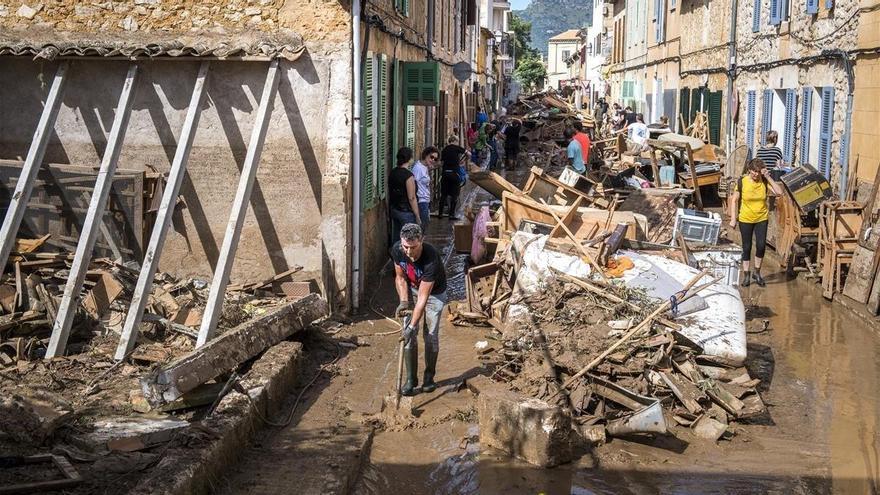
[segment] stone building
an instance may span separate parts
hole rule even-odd
[[[108,208],[112,214],[120,197],[128,202],[111,218],[109,237],[124,234],[122,260],[141,263],[162,193],[160,176],[168,174],[179,155],[187,156],[179,195],[159,258],[159,269],[177,276],[209,280],[217,269],[242,169],[257,154],[258,166],[230,276],[235,283],[259,280],[301,265],[300,277],[315,279],[335,310],[348,310],[368,284],[374,284],[387,255],[386,177],[396,146],[411,145],[415,150],[442,140],[472,118],[478,104],[495,105],[474,74],[480,45],[478,8],[473,0],[374,0],[356,5],[346,1],[275,0],[178,2],[139,0],[127,2],[82,2],[67,0],[31,4],[17,0],[0,1],[0,164],[7,200],[43,123],[48,137],[43,161],[33,157],[42,173],[24,215],[20,233],[30,235],[50,232],[59,249],[75,248],[85,211],[127,76],[136,73],[131,114],[121,145],[116,181]],[[248,144],[258,123],[260,101],[266,88],[272,90],[261,155]],[[42,110],[56,87],[60,89],[57,118]],[[466,61],[464,80],[454,78],[452,66]],[[488,61],[481,81],[494,76],[495,61]],[[143,190],[147,182],[159,182],[157,191]],[[193,99],[199,87],[205,87],[203,100]],[[182,129],[194,128],[191,142]],[[272,86],[269,74],[280,74]]]
[[[858,176],[860,181],[873,183],[880,163],[880,93],[880,36],[880,9],[876,9],[876,3],[861,1],[859,7],[864,10],[860,13],[854,68],[855,75],[850,162],[854,163],[858,158]]]
[[[548,42],[547,77],[547,87],[559,90],[563,86],[568,84],[572,79],[577,78],[577,71],[571,62],[571,58],[578,53],[581,46],[581,38],[577,29],[571,29],[551,37]]]
[[[779,143],[787,163],[794,165],[807,163],[813,165],[831,181],[834,191],[843,194],[849,167],[851,131],[848,121],[848,97],[861,82],[853,77],[852,60],[847,51],[857,46],[860,13],[858,0],[792,0],[781,2],[756,1],[739,3],[737,14],[737,49],[735,86],[739,102],[736,142],[754,150],[763,143],[767,132],[773,129],[779,133]]]

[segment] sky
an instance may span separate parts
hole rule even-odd
[[[530,0],[510,0],[511,6],[511,10],[521,10],[526,8],[530,2]]]

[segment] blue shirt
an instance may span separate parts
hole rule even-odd
[[[567,156],[570,160],[575,171],[582,174],[586,172],[585,164],[584,164],[582,152],[580,144],[575,140],[573,138],[567,147]]]

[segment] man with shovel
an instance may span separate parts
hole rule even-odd
[[[445,269],[439,251],[433,246],[424,242],[422,228],[416,224],[405,224],[401,230],[399,242],[395,243],[391,250],[396,272],[395,285],[400,301],[396,311],[396,316],[401,317],[411,311],[411,315],[404,320],[403,336],[404,340],[404,358],[407,379],[400,392],[403,396],[412,396],[417,394],[418,348],[417,338],[418,329],[421,327],[425,345],[425,366],[422,392],[430,393],[436,389],[434,379],[439,349],[439,328],[443,309],[447,302],[446,289],[447,284]]]

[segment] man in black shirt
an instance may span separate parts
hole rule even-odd
[[[421,327],[425,344],[425,366],[422,392],[431,393],[437,388],[434,379],[439,349],[439,329],[442,311],[447,302],[445,269],[438,250],[431,245],[424,242],[421,228],[416,224],[407,224],[401,229],[399,241],[392,247],[391,255],[395,265],[395,284],[400,300],[396,315],[400,316],[406,311],[412,308],[412,314],[407,325],[403,330],[404,343],[404,360],[406,365],[407,379],[401,390],[402,396],[416,395],[418,359],[418,329]],[[412,299],[416,300],[413,307]]]
[[[440,157],[442,164],[441,189],[441,194],[438,209],[438,217],[442,218],[445,207],[449,204],[449,216],[451,220],[458,220],[455,216],[457,205],[457,201],[460,193],[461,179],[459,172],[462,162],[463,157],[466,153],[465,149],[458,145],[458,137],[452,134],[448,139],[448,144],[443,149]]]

